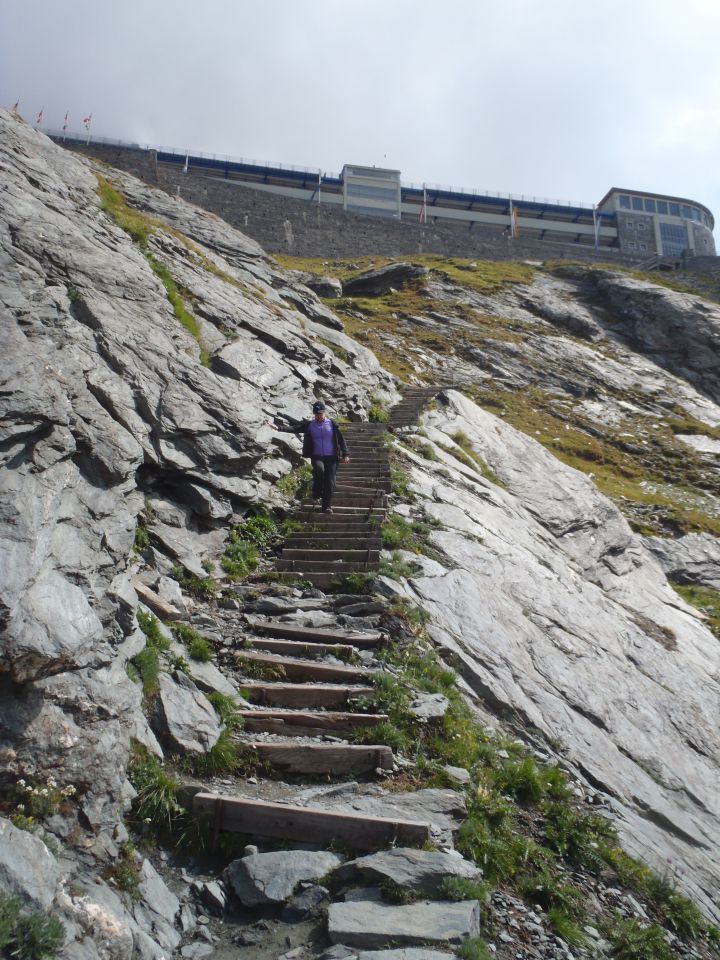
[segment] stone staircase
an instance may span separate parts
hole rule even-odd
[[[323,514],[312,500],[305,500],[294,519],[303,527],[288,536],[275,568],[280,572],[301,578],[320,588],[328,587],[347,574],[369,573],[378,570],[381,546],[381,525],[386,516],[391,485],[389,453],[384,441],[385,435],[415,424],[422,408],[438,391],[437,387],[427,388],[406,388],[400,402],[390,411],[388,423],[349,423],[342,427],[350,453],[350,463],[339,465],[336,493],[333,500],[333,514]]]
[[[396,764],[391,748],[372,741],[372,729],[388,720],[384,713],[373,711],[375,684],[384,671],[373,653],[386,639],[381,630],[367,627],[359,630],[309,626],[295,621],[249,615],[239,646],[233,652],[241,692],[248,702],[248,708],[238,711],[245,724],[236,739],[257,757],[258,767],[272,776],[295,777],[386,777]],[[437,392],[437,388],[407,390],[386,424],[362,423],[343,426],[350,451],[350,464],[341,465],[333,514],[318,513],[312,503],[303,503],[295,518],[303,526],[288,537],[277,565],[278,572],[310,581],[315,588],[331,586],[347,574],[377,571],[379,565],[382,521],[386,515],[390,490],[390,465],[384,435],[415,423],[424,404]],[[429,823],[276,803],[203,791],[194,797],[194,809],[199,816],[209,817],[215,830],[237,830],[249,835],[319,842],[341,841],[364,850],[395,843],[417,843],[429,838]],[[360,595],[346,598],[351,606],[372,608],[372,598]],[[318,594],[316,610],[333,610],[333,598]]]

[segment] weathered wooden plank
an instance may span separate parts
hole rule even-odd
[[[274,637],[308,640],[313,640],[321,642],[341,642],[360,647],[368,647],[376,645],[382,637],[381,633],[377,631],[364,632],[335,630],[302,626],[278,621],[269,620],[264,622],[253,621],[252,625],[255,630]]]
[[[277,654],[288,654],[303,657],[320,657],[330,654],[340,659],[349,659],[355,651],[351,645],[345,644],[314,643],[300,640],[288,639],[262,638],[254,637],[244,641],[251,645],[250,649],[263,650]]]
[[[372,698],[375,692],[373,687],[325,684],[240,683],[240,691],[247,696],[250,702],[265,705],[295,707],[335,707],[348,705],[358,700]]]
[[[243,719],[245,732],[268,732],[280,734],[300,736],[314,736],[324,733],[344,733],[375,726],[387,720],[388,716],[384,714],[372,714],[320,711],[241,710],[236,713]]]
[[[195,815],[207,817],[220,830],[235,831],[253,836],[280,838],[302,842],[312,839],[315,843],[328,844],[336,840],[354,849],[371,850],[391,845],[401,846],[422,844],[430,838],[430,823],[375,817],[364,814],[294,806],[207,793],[199,793],[194,796],[193,805]]]
[[[391,770],[393,766],[393,754],[389,747],[382,745],[373,745],[264,742],[253,742],[244,744],[253,750],[261,761],[282,772],[296,774],[317,774],[321,773],[334,774],[350,772],[365,773],[378,769]]]
[[[238,667],[242,670],[242,661],[260,666],[278,670],[288,678],[323,680],[337,680],[349,682],[358,682],[367,681],[373,675],[371,671],[349,666],[320,663],[250,651],[236,651],[235,656],[238,661]]]
[[[133,586],[140,600],[154,613],[163,620],[178,620],[182,618],[182,613],[169,603],[162,598],[138,579],[133,579]]]

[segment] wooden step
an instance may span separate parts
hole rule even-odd
[[[193,797],[193,811],[197,816],[205,818],[215,829],[240,832],[248,835],[304,842],[311,838],[314,843],[325,845],[337,840],[351,848],[362,850],[374,850],[389,846],[420,845],[430,839],[430,823],[376,817],[365,814],[336,811],[321,808],[301,807],[202,792]]]
[[[290,679],[328,681],[336,680],[348,682],[367,683],[373,675],[372,671],[351,666],[327,664],[317,662],[243,650],[234,652],[234,656],[238,661],[238,669],[242,671],[243,661],[250,664],[277,670],[280,676]]]
[[[382,544],[379,538],[370,539],[350,536],[324,537],[311,536],[305,537],[299,536],[286,541],[285,551],[288,548],[300,550],[300,549],[313,550],[321,549],[338,550],[365,551],[369,550],[377,554],[382,548]]]
[[[382,633],[378,631],[344,631],[301,626],[280,621],[266,621],[262,623],[252,623],[253,629],[274,637],[321,642],[340,642],[363,648],[375,646],[382,638]]]
[[[364,773],[373,772],[377,769],[392,770],[393,764],[393,754],[389,747],[382,745],[327,744],[288,742],[258,742],[243,743],[256,753],[260,761],[275,770],[288,774],[331,774]]]
[[[244,682],[239,685],[240,691],[253,703],[272,706],[283,706],[292,708],[311,707],[320,707],[329,708],[351,705],[358,701],[371,699],[375,693],[374,687],[345,685],[286,683]]]
[[[281,572],[303,573],[308,572],[327,572],[340,577],[345,574],[365,571],[374,566],[363,561],[322,560],[284,560],[281,556],[276,562],[276,571]]]
[[[384,714],[372,714],[318,711],[243,710],[235,714],[244,720],[243,729],[247,732],[267,732],[290,736],[318,736],[324,734],[345,734],[361,729],[370,728],[388,720],[388,716]]]
[[[254,649],[282,655],[288,654],[292,656],[315,658],[331,655],[343,660],[350,660],[356,652],[352,645],[335,643],[318,643],[299,640],[252,637],[243,639],[243,649]]]
[[[304,581],[319,589],[324,590],[337,587],[338,583],[343,578],[352,574],[329,571],[314,572],[310,571],[302,571],[292,572],[282,571],[277,573],[277,582],[290,585],[297,584],[298,581]],[[371,570],[367,573],[377,573],[377,571]],[[358,594],[358,598],[365,596],[365,594]]]
[[[319,560],[356,562],[367,563],[379,563],[379,550],[347,549],[320,546],[312,548],[306,548],[284,547],[281,556],[283,560],[295,561],[300,560]]]

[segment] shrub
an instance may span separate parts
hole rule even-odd
[[[205,695],[213,706],[218,716],[229,730],[238,730],[242,728],[243,724],[243,719],[237,715],[238,706],[235,697],[223,694],[217,691],[214,691]]]
[[[567,943],[573,946],[584,947],[588,945],[588,939],[574,917],[569,914],[566,910],[559,906],[552,906],[547,913],[552,927],[556,934]]]
[[[458,957],[462,960],[493,960],[494,954],[490,952],[486,942],[479,937],[475,937],[464,941],[458,949]]]
[[[634,919],[623,919],[618,917],[615,922],[607,931],[607,937],[612,946],[612,956],[617,960],[672,960],[673,954],[665,941],[663,929],[657,925],[643,927]]]
[[[170,832],[185,816],[185,811],[179,801],[181,785],[178,779],[166,772],[158,758],[149,754],[141,745],[135,745],[128,769],[128,776],[138,794],[133,801],[133,807],[137,818],[142,821],[152,823],[158,830]]]
[[[474,882],[466,878],[454,876],[445,876],[442,881],[439,888],[439,894],[440,898],[454,901],[463,901],[476,899],[482,904],[486,903],[489,893],[489,887],[487,884]]]
[[[368,416],[369,422],[382,423],[386,423],[389,421],[390,417],[389,413],[378,399],[372,398]]]
[[[546,805],[543,811],[545,815],[545,836],[550,847],[573,864],[585,866],[597,872],[603,866],[600,843],[616,842],[616,834],[610,823],[603,817],[596,815],[584,815],[577,812],[567,803],[554,802]]]
[[[54,957],[63,946],[65,939],[65,928],[57,917],[39,912],[21,913],[22,903],[19,897],[0,892],[0,949],[21,960],[43,960]]]
[[[310,483],[312,476],[312,468],[310,464],[304,463],[277,480],[275,485],[280,492],[289,498],[301,498],[306,495],[310,488]]]
[[[21,917],[17,922],[13,937],[12,956],[21,960],[41,960],[54,957],[63,946],[65,939],[65,929],[61,921],[55,916],[34,912]]]
[[[231,580],[238,581],[256,569],[258,564],[258,552],[255,544],[242,538],[241,531],[237,528],[230,531],[228,539],[221,562],[222,569],[226,572]]]
[[[189,647],[189,652],[191,659],[201,662],[210,662],[213,658],[214,651],[212,646],[208,640],[202,636],[198,636],[191,641]]]
[[[495,786],[500,792],[509,794],[517,799],[520,803],[535,805],[541,800],[545,793],[546,788],[543,773],[535,760],[530,757],[526,757],[519,762],[511,760],[505,761],[500,769],[495,775]]]

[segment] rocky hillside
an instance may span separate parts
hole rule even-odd
[[[205,756],[231,724],[202,692],[234,697],[242,675],[230,656],[240,621],[248,631],[260,603],[298,623],[375,625],[419,609],[423,628],[404,631],[454,667],[472,724],[452,735],[473,745],[465,754],[439,746],[420,763],[408,739],[385,731],[396,757],[392,792],[421,793],[439,773],[439,758],[454,761],[453,810],[471,808],[497,788],[497,803],[521,799],[516,828],[537,839],[548,830],[527,797],[483,771],[480,726],[505,755],[488,762],[502,768],[516,748],[569,776],[578,807],[596,807],[614,826],[624,849],[664,878],[666,904],[682,890],[711,922],[720,920],[720,871],[717,864],[720,694],[719,305],[653,279],[586,265],[452,261],[277,262],[223,221],[109,168],[70,155],[0,110],[0,307],[7,346],[0,403],[4,460],[0,560],[0,892],[19,893],[26,910],[59,916],[68,958],[160,957],[180,948],[189,959],[224,948],[217,929],[199,937],[197,896],[212,901],[199,861],[170,862],[138,817],[139,768],[199,774],[197,761],[182,767],[183,755]],[[419,426],[388,438],[394,463],[394,513],[383,532],[390,554],[364,605],[258,581],[233,586],[256,562],[237,546],[249,514],[279,522],[289,509],[301,462],[298,440],[271,427],[302,419],[318,395],[345,420],[382,419],[402,380],[445,387]],[[491,871],[466,835],[462,851],[496,886],[486,933],[499,957],[565,957],[568,949],[548,911],[516,922],[533,888]],[[632,922],[664,921],[669,955],[713,955],[701,923],[635,900],[621,909]],[[613,889],[632,885],[611,854],[592,876],[572,876],[589,903],[586,928],[612,919]],[[297,785],[238,767],[213,788],[288,800]],[[578,955],[665,956],[621,951],[620,941],[585,933],[577,942]],[[197,711],[178,738],[158,703],[190,703]],[[279,956],[277,942],[244,934],[245,956]],[[190,633],[170,635],[142,603],[186,622]],[[323,920],[295,956],[314,957],[326,947]],[[0,903],[0,949],[18,944],[17,921],[4,919]],[[184,655],[200,628],[208,633],[207,656]],[[569,848],[556,843],[559,870],[569,878]],[[458,825],[447,822],[442,843],[451,851]],[[531,879],[547,875],[537,864],[526,867]]]

